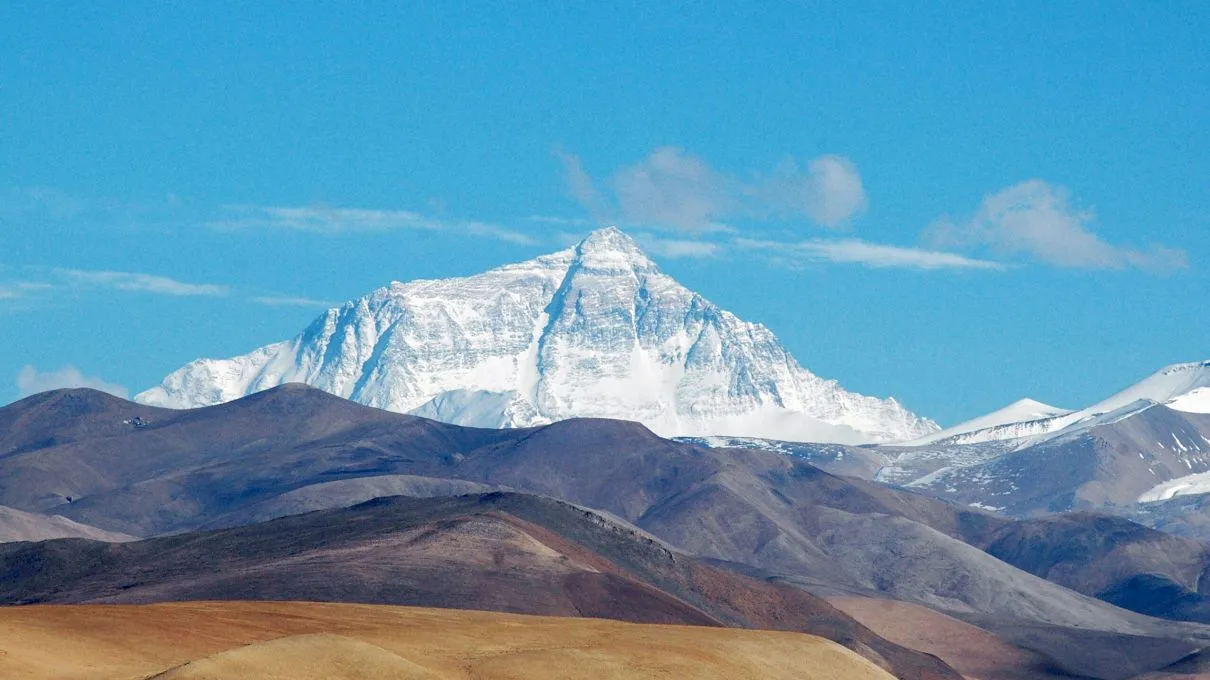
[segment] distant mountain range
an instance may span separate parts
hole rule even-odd
[[[639,421],[661,435],[733,435],[794,440],[857,443],[911,439],[937,432],[934,422],[914,415],[893,399],[880,399],[851,393],[801,367],[765,326],[744,322],[668,277],[626,234],[609,227],[560,252],[464,278],[396,283],[324,313],[298,336],[229,360],[199,359],[168,375],[160,385],[136,396],[137,401],[154,406],[186,408],[218,404],[288,382],[301,382],[363,404],[471,427],[525,427],[576,417],[600,417]]]
[[[1072,411],[1025,399],[990,414],[909,442],[856,447],[843,445],[763,440],[757,438],[701,437],[688,439],[701,445],[758,447],[794,456],[826,470],[917,490],[940,498],[1017,517],[1075,510],[1097,510],[1118,514],[1191,537],[1210,540],[1210,511],[1201,510],[1202,503],[1177,502],[1180,497],[1210,493],[1210,361],[1171,365],[1093,406]]]

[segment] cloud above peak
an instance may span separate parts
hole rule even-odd
[[[1187,268],[1188,262],[1184,251],[1156,245],[1141,249],[1110,244],[1093,232],[1095,212],[1072,206],[1067,189],[1034,178],[1008,187],[985,197],[975,215],[964,223],[943,218],[927,228],[922,237],[932,246],[988,251],[999,256],[1030,258],[1053,266],[1086,269],[1138,269],[1154,271],[1169,271]]]
[[[703,159],[677,147],[665,146],[656,149],[640,162],[618,168],[606,182],[609,192],[602,192],[575,155],[557,152],[563,165],[569,194],[597,221],[618,221],[625,225],[669,229],[691,234],[699,234],[726,229],[727,222],[734,220],[804,219],[824,228],[842,228],[866,208],[867,198],[855,163],[841,156],[825,155],[808,161],[804,170],[792,159],[785,160],[771,170],[757,173],[747,180],[717,171]]]
[[[703,160],[674,147],[663,147],[656,150],[641,162],[621,169],[613,176],[611,184],[623,219],[626,223],[660,226],[694,232],[706,230],[714,224],[737,211],[737,187],[732,180],[714,171]]]

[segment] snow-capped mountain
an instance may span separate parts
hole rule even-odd
[[[1204,361],[1169,365],[1136,384],[1085,410],[1086,415],[1110,412],[1143,399],[1166,405],[1175,410],[1196,413],[1210,413],[1210,360]]]
[[[922,445],[938,443],[966,444],[1017,439],[1026,440],[1031,444],[1051,436],[1068,435],[1130,415],[1152,404],[1162,404],[1174,410],[1190,413],[1210,413],[1210,360],[1170,365],[1106,399],[1086,408],[1074,411],[1055,408],[1029,399],[1021,400],[1003,409],[912,441],[906,445]]]
[[[970,443],[1027,436],[1041,433],[1042,423],[1069,414],[1070,410],[1054,407],[1032,399],[1025,398],[1017,401],[997,411],[975,418],[907,443],[908,446],[929,444],[937,442]]]
[[[1165,500],[1180,496],[1210,493],[1210,361],[1170,365],[1126,389],[1085,409],[1068,412],[1031,401],[1021,402],[991,414],[899,446],[879,447],[887,462],[874,474],[875,479],[908,486],[943,498],[1018,515],[1076,509],[1123,511],[1136,504]]]
[[[137,395],[138,402],[181,409],[220,403],[287,382],[302,382],[364,404],[460,424],[490,427],[528,426],[574,417],[604,417],[640,421],[662,436],[735,435],[789,440],[855,443],[912,439],[938,431],[937,425],[906,410],[898,402],[854,394],[802,368],[766,327],[738,319],[665,275],[623,232],[610,227],[594,232],[573,248],[465,278],[396,283],[324,313],[297,337],[228,360],[199,359],[168,375],[159,386]]]

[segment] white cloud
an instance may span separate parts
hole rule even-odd
[[[704,160],[681,149],[669,146],[658,148],[641,161],[617,170],[608,183],[620,222],[626,225],[669,229],[696,234],[734,230],[726,222],[737,219],[804,218],[818,225],[830,228],[843,227],[866,208],[867,201],[860,175],[852,161],[840,156],[826,155],[808,161],[804,171],[792,160],[787,160],[769,172],[759,174],[747,181],[716,171]],[[562,154],[569,191],[598,222],[609,216],[608,202],[574,156]]]
[[[1003,255],[1032,257],[1054,266],[1093,269],[1112,269],[1135,268],[1163,271],[1187,267],[1187,258],[1183,251],[1155,245],[1145,250],[1116,246],[1106,242],[1090,230],[1096,218],[1092,210],[1072,207],[1066,189],[1035,179],[1016,184],[986,197],[973,219],[961,223],[943,219],[927,228],[924,235],[927,241],[935,245],[973,249],[984,248]]]
[[[166,277],[143,273],[112,271],[68,269],[54,269],[54,273],[67,280],[69,284],[79,287],[108,288],[120,290],[177,296],[224,296],[230,291],[227,286],[215,284],[198,284],[182,282]]]
[[[763,193],[769,204],[784,214],[804,214],[817,224],[830,228],[842,227],[867,207],[867,200],[862,181],[855,164],[847,158],[835,155],[826,155],[809,161],[804,173],[793,160],[784,161],[777,169],[771,178],[755,188]]]
[[[714,257],[720,252],[721,248],[718,244],[705,241],[661,238],[647,234],[635,234],[635,240],[648,252],[655,255],[673,259],[680,258],[707,258]]]
[[[857,264],[871,268],[887,268],[925,270],[962,269],[989,270],[1004,270],[1006,265],[996,262],[969,258],[955,253],[871,243],[855,239],[835,240],[811,240],[794,243],[789,243],[744,239],[736,239],[736,245],[741,248],[771,252],[778,261],[790,264],[798,264],[802,260]]]
[[[254,302],[269,306],[289,306],[312,307],[328,308],[336,306],[334,302],[303,297],[272,295],[266,296],[258,296],[250,299]]]
[[[674,147],[661,147],[639,163],[620,169],[613,178],[612,185],[624,221],[633,224],[663,226],[693,232],[707,228],[738,209],[735,182],[713,171],[703,160]]]
[[[328,235],[404,230],[459,233],[473,236],[486,237],[513,243],[532,244],[536,241],[530,236],[489,223],[473,221],[450,221],[429,217],[412,211],[351,208],[335,208],[319,206],[297,207],[265,206],[228,206],[230,217],[209,222],[208,227],[221,231],[237,231],[255,229],[291,230]]]
[[[128,398],[129,390],[123,386],[107,382],[98,377],[87,377],[76,367],[69,365],[55,371],[41,372],[31,365],[25,365],[17,374],[16,383],[20,396],[25,397],[36,393],[58,389],[86,387],[106,392],[122,398]]]

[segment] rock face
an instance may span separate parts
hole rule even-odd
[[[904,440],[937,432],[934,422],[915,416],[894,400],[857,395],[802,368],[767,328],[738,319],[665,275],[623,232],[610,228],[597,231],[570,249],[466,278],[396,283],[326,312],[295,338],[228,360],[199,359],[170,374],[162,384],[135,397],[144,404],[185,409],[225,402],[287,382],[302,382],[367,405],[465,425],[489,427],[524,427],[575,417],[602,417],[640,421],[663,436],[719,434],[847,443]]]

